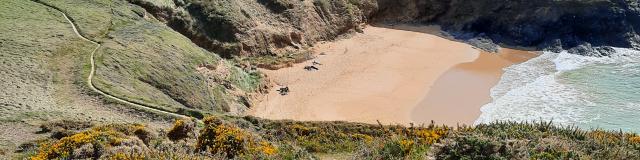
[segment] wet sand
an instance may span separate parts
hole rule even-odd
[[[449,70],[438,79],[430,90],[426,97],[416,107],[412,113],[412,120],[418,124],[434,122],[438,124],[446,124],[452,126],[466,124],[471,126],[481,113],[480,109],[485,104],[491,102],[490,89],[498,83],[503,72],[503,68],[528,60],[538,55],[534,52],[530,52],[503,48],[497,53],[481,53],[478,59],[472,62],[457,65]]]
[[[385,124],[407,124],[411,122],[427,122],[425,116],[415,116],[424,114],[429,118],[433,114],[447,114],[457,112],[461,107],[456,108],[446,107],[442,108],[422,107],[435,102],[428,101],[428,95],[437,92],[430,92],[432,88],[439,88],[442,75],[449,75],[451,68],[467,68],[466,64],[475,60],[484,64],[477,71],[492,73],[485,75],[489,78],[474,77],[487,83],[476,82],[480,85],[487,85],[480,87],[472,86],[474,92],[487,94],[477,97],[488,97],[489,89],[496,83],[492,79],[498,79],[503,67],[513,63],[504,63],[504,65],[493,65],[493,59],[484,60],[488,54],[481,53],[469,45],[433,35],[439,33],[439,28],[431,26],[413,26],[403,25],[392,27],[388,26],[378,27],[368,26],[363,34],[357,34],[351,38],[317,45],[312,49],[319,55],[316,59],[279,70],[263,70],[272,80],[275,84],[289,87],[291,91],[287,96],[279,95],[276,87],[256,106],[251,109],[247,114],[270,119],[290,119],[306,121],[345,121],[374,123],[378,120]],[[479,113],[481,104],[477,106],[467,107],[468,114],[457,114],[455,118],[464,120],[477,118],[475,111]],[[304,67],[310,65],[312,61],[320,62],[319,71],[305,71]],[[453,104],[459,101],[451,98]]]

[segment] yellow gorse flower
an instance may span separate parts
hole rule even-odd
[[[81,132],[68,137],[65,137],[51,144],[42,144],[42,146],[38,152],[35,156],[31,157],[32,160],[36,160],[51,159],[69,157],[72,150],[86,144],[97,142],[101,143],[108,146],[119,145],[123,141],[126,136],[112,129],[112,128],[105,127],[103,128],[95,128],[91,130]]]
[[[427,129],[419,129],[413,132],[413,135],[422,143],[431,144],[435,143],[449,132],[448,128],[440,127],[435,127],[437,128]]]
[[[640,144],[640,136],[635,136],[630,138],[629,137],[629,142],[632,143],[636,144]]]

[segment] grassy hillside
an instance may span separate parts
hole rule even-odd
[[[89,52],[94,49],[95,45],[82,40],[73,33],[71,26],[65,19],[60,12],[35,2],[22,0],[0,0],[0,40],[0,89],[0,151],[0,157],[13,151],[17,146],[26,141],[36,139],[46,135],[34,134],[38,125],[44,122],[58,120],[67,120],[90,121],[97,123],[132,122],[145,123],[151,126],[164,126],[164,118],[142,112],[117,104],[105,103],[98,97],[91,95],[86,86],[87,68],[89,64]]]
[[[90,53],[96,46],[75,35],[70,24],[60,11],[42,4],[46,4],[62,10],[78,27],[81,34],[102,44],[96,54],[97,70],[93,81],[97,88],[113,95],[165,110],[200,117],[205,114],[238,113],[250,106],[253,95],[261,90],[262,77],[259,73],[238,68],[234,63],[223,60],[217,55],[200,48],[183,36],[155,19],[143,9],[122,0],[89,0],[85,1],[65,0],[41,0],[40,2],[24,0],[0,0],[0,47],[0,88],[0,136],[0,156],[10,153],[21,143],[46,136],[41,134],[35,134],[38,125],[48,121],[63,120],[89,121],[97,124],[110,123],[144,123],[153,128],[167,125],[166,120],[172,118],[149,113],[117,103],[92,92],[87,86],[87,80],[90,70]]]
[[[100,158],[123,159],[206,159],[210,158],[223,159],[229,158],[242,159],[307,159],[328,158],[355,159],[636,159],[640,158],[640,137],[635,134],[605,131],[585,131],[573,128],[556,127],[548,123],[525,124],[521,123],[499,123],[469,127],[452,128],[432,125],[421,127],[388,126],[339,122],[303,122],[263,120],[251,117],[209,117],[204,120],[204,125],[198,125],[189,120],[177,120],[173,127],[158,131],[151,130],[137,124],[128,124],[100,126],[64,137],[44,139],[27,145],[21,153],[22,157],[31,157],[35,159],[58,158]]]
[[[188,39],[166,26],[147,14],[144,9],[120,0],[113,1],[101,0],[82,1],[60,0],[52,1],[42,0],[46,3],[59,8],[69,15],[78,25],[81,32],[102,43],[103,47],[96,53],[96,60],[97,66],[94,82],[97,88],[116,96],[135,102],[149,105],[162,110],[187,114],[198,117],[208,113],[232,112],[237,113],[247,108],[246,104],[251,98],[251,94],[259,90],[261,76],[257,73],[248,73],[228,62],[222,60],[215,54],[198,47]]]

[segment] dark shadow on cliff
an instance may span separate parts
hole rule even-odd
[[[500,44],[494,43],[494,41],[483,34],[464,33],[460,32],[454,33],[448,32],[442,29],[442,27],[438,25],[433,25],[413,23],[374,23],[369,25],[376,27],[398,30],[416,32],[428,34],[436,36],[453,41],[464,43],[474,46],[474,47],[487,52],[496,53],[498,52],[499,48],[506,48],[527,51],[541,51],[535,47],[519,46],[514,46],[506,44]]]
[[[489,42],[506,46],[516,46],[541,50],[558,51],[579,48],[593,49],[605,46],[610,47],[634,48],[639,46],[640,38],[636,32],[640,27],[640,5],[633,1],[615,0],[580,0],[563,1],[541,0],[533,1],[525,0],[388,0],[378,0],[379,8],[372,18],[372,22],[426,24],[439,25],[455,39],[466,42],[483,49],[488,50],[492,49],[475,44]]]

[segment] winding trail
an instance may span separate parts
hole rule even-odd
[[[164,110],[159,109],[143,104],[136,102],[130,101],[114,96],[99,89],[95,86],[92,80],[95,74],[96,68],[95,60],[94,58],[97,51],[101,46],[101,44],[95,41],[89,39],[80,34],[75,23],[61,10],[58,8],[50,5],[43,2],[38,1],[34,1],[34,2],[42,4],[46,6],[54,9],[60,12],[64,17],[71,25],[73,30],[76,35],[85,41],[89,42],[96,45],[96,48],[92,50],[90,54],[90,58],[91,68],[89,76],[87,78],[87,82],[90,89],[106,97],[116,101],[148,111],[153,112],[158,114],[162,114],[172,116],[178,118],[190,118],[190,116],[175,113]]]

